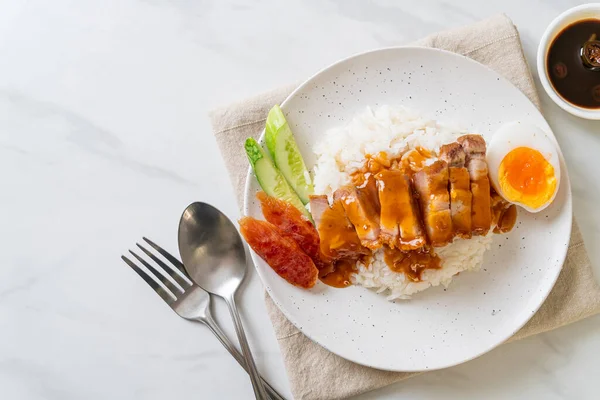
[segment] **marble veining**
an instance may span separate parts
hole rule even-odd
[[[118,258],[145,235],[176,254],[176,229],[181,209],[194,200],[211,202],[236,219],[239,212],[207,118],[208,110],[275,87],[301,81],[335,60],[369,49],[411,42],[430,33],[505,12],[518,26],[528,62],[534,67],[537,44],[547,24],[562,11],[582,2],[563,0],[520,1],[432,0],[417,2],[341,0],[316,1],[169,0],[43,1],[6,1],[0,3],[0,205],[0,238],[3,242],[0,275],[0,384],[3,399],[176,399],[181,397],[250,399],[252,394],[248,378],[204,326],[179,319]],[[430,373],[358,397],[364,399],[597,399],[599,365],[594,355],[600,353],[599,316],[572,325],[507,345],[473,361],[448,370]],[[539,89],[544,113],[564,152],[573,186],[574,209],[596,271],[600,277],[600,182],[595,175],[600,147],[600,122],[583,121],[562,111]],[[254,272],[239,300],[259,369],[283,393],[291,399],[283,362],[263,304],[263,290]],[[223,303],[213,310],[229,335],[234,338],[232,326]]]

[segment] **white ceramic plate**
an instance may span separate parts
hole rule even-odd
[[[569,178],[561,155],[562,174],[558,195],[551,206],[539,214],[529,214],[519,209],[518,224],[509,235],[495,235],[493,246],[486,254],[481,271],[463,273],[454,279],[447,291],[440,287],[428,289],[407,301],[388,302],[385,297],[362,287],[338,289],[319,283],[311,290],[298,289],[281,279],[261,258],[251,253],[259,274],[272,299],[291,322],[306,335],[325,348],[348,360],[378,369],[398,371],[421,371],[449,367],[472,359],[489,351],[506,340],[524,325],[540,307],[555,283],[565,258],[571,232],[572,206]],[[552,135],[550,128],[536,107],[511,83],[483,65],[459,55],[435,49],[400,47],[367,52],[341,61],[319,72],[294,91],[282,105],[308,167],[315,163],[312,147],[327,129],[344,123],[366,107],[387,104],[400,104],[422,112],[438,120],[461,122],[461,127],[484,134],[488,140],[502,123],[518,120],[535,124]],[[247,215],[263,218],[254,194],[261,189],[250,171],[246,186],[245,211]]]

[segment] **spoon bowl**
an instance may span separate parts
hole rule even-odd
[[[180,220],[178,235],[179,250],[186,271],[194,282],[208,292],[223,298],[226,302],[230,311],[254,390],[255,397],[260,400],[268,398],[259,375],[246,338],[235,300],[235,295],[246,274],[247,267],[244,244],[235,226],[226,216],[213,206],[200,202],[195,202],[188,206],[184,211]]]
[[[195,202],[188,206],[182,214],[179,227],[179,250],[185,266],[193,280],[200,286],[209,292],[224,298],[235,292],[245,277],[246,271],[246,259],[243,242],[234,225],[226,216],[213,206],[205,203]]]

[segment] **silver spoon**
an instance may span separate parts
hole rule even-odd
[[[233,224],[225,215],[215,208],[205,203],[197,202],[190,204],[184,211],[179,222],[178,241],[180,254],[185,268],[193,281],[205,290],[224,299],[228,305],[247,366],[256,398],[262,400],[267,397],[250,350],[236,305],[235,296],[237,290],[244,278],[247,270],[244,245],[238,232]]]

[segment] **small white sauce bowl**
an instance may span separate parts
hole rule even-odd
[[[596,120],[600,120],[600,109],[590,109],[576,106],[562,98],[555,90],[548,76],[549,72],[546,67],[547,54],[550,46],[555,37],[567,26],[582,19],[600,19],[600,3],[591,3],[572,8],[566,11],[553,20],[546,30],[542,37],[538,48],[537,57],[537,69],[542,85],[549,96],[556,104],[566,111],[576,116],[587,119]]]

